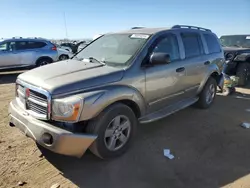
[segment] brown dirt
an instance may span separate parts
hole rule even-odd
[[[209,110],[199,110],[191,107],[181,111],[158,122],[140,126],[138,130],[137,138],[134,144],[126,154],[119,158],[107,161],[100,160],[88,152],[82,159],[77,159],[69,157],[57,155],[43,149],[39,149],[33,141],[27,138],[17,129],[8,126],[8,105],[14,96],[14,84],[17,74],[6,73],[0,75],[0,187],[18,187],[18,182],[22,181],[27,183],[22,187],[49,187],[59,182],[60,187],[85,187],[83,188],[113,187],[126,188],[130,187],[157,188],[166,187],[173,188],[177,187],[204,188],[222,187],[227,188],[250,188],[250,151],[249,147],[250,139],[250,129],[245,129],[239,126],[244,121],[250,121],[249,112],[245,110],[250,108],[250,89],[237,89],[237,93],[229,97],[218,96],[214,105]],[[176,159],[170,160],[163,156],[163,149],[170,148]],[[235,98],[240,95],[243,98]],[[42,152],[45,157],[41,157]]]

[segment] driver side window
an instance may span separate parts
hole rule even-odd
[[[175,35],[169,35],[163,38],[158,42],[153,50],[153,53],[166,53],[170,55],[171,62],[172,61],[180,59],[179,48],[177,39]]]

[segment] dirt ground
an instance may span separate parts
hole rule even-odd
[[[9,127],[8,122],[8,105],[10,101],[14,96],[14,84],[17,74],[15,73],[0,73],[0,80],[0,187],[18,187],[18,181],[27,182],[23,187],[45,187],[50,187],[54,184],[58,183],[61,187],[106,188],[183,188],[215,188],[219,187],[228,188],[250,188],[250,129],[245,129],[240,126],[241,122],[250,121],[250,89],[237,89],[237,93],[231,96],[217,96],[216,101],[210,109],[206,110],[201,110],[190,107],[164,119],[154,123],[139,126],[136,141],[126,154],[116,159],[104,161],[97,158],[88,151],[83,158],[79,159],[54,154],[41,148],[39,149],[33,141],[27,138],[15,128]],[[175,157],[172,161],[163,156],[163,149],[170,148]],[[40,156],[43,152],[44,157]]]

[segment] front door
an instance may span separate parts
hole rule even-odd
[[[0,68],[10,67],[14,66],[17,60],[17,55],[15,53],[15,44],[14,46],[13,42],[4,42],[0,44]]]
[[[159,38],[152,49],[152,53],[158,52],[167,53],[170,55],[171,61],[169,64],[150,66],[145,69],[146,81],[146,98],[149,108],[149,113],[163,108],[174,104],[183,99],[185,87],[183,84],[185,79],[186,73],[185,67],[180,59],[179,47],[177,39],[175,35],[169,34]]]

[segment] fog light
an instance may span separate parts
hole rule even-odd
[[[54,144],[53,143],[53,139],[52,135],[48,133],[44,133],[42,136],[42,140],[45,144],[50,145]]]

